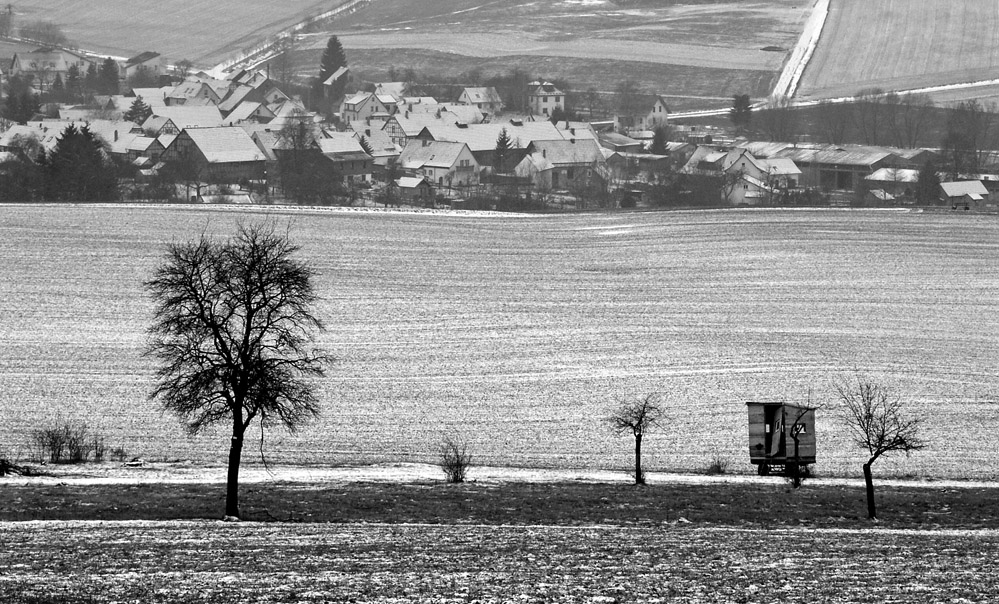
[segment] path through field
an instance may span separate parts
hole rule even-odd
[[[0,551],[0,590],[11,604],[56,597],[114,601],[177,602],[213,604],[258,601],[307,603],[328,601],[407,602],[517,601],[522,602],[676,602],[795,601],[853,603],[987,602],[999,591],[999,533],[992,531],[913,531],[701,528],[682,524],[658,528],[509,526],[227,524],[200,522],[33,522],[0,524],[5,546]]]

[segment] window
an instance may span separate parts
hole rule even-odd
[[[555,96],[554,101],[556,103],[560,102],[560,96]]]
[[[542,101],[543,103],[547,103],[548,99],[548,97],[542,97]]]

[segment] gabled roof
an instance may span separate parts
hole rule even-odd
[[[263,161],[266,157],[243,128],[235,127],[211,127],[209,128],[188,128],[183,131],[195,144],[209,163],[225,163]]]
[[[457,123],[457,117],[453,114],[443,113],[439,116],[435,113],[409,113],[408,116],[404,113],[393,115],[389,121],[395,121],[406,136],[410,138],[417,136],[426,128],[433,126],[445,126]]]
[[[331,156],[346,154],[366,154],[356,134],[352,132],[331,132],[328,138],[322,138],[315,141],[315,144],[324,155]]]
[[[151,130],[155,132],[159,132],[168,124],[169,124],[176,128],[176,126],[170,118],[160,116],[152,115],[143,122],[142,127],[145,130]]]
[[[135,97],[141,96],[146,104],[151,108],[158,107],[162,107],[166,105],[165,96],[174,88],[170,86],[156,88],[133,88],[132,91]]]
[[[252,93],[255,91],[250,86],[240,85],[229,91],[223,98],[219,104],[220,111],[224,112],[228,112],[232,111]]]
[[[223,120],[223,125],[233,125],[244,120],[248,120],[255,115],[268,120],[274,117],[274,113],[266,106],[256,102],[248,101],[240,104]]]
[[[322,83],[328,86],[333,84],[339,79],[343,77],[349,73],[349,69],[345,66],[341,66],[328,78]]]
[[[156,58],[160,56],[158,52],[146,51],[127,60],[126,63],[126,67],[130,67],[135,65],[139,65],[146,62]]]
[[[401,153],[401,148],[393,142],[387,132],[376,127],[372,127],[363,121],[352,121],[350,124],[351,128],[357,135],[359,140],[363,136],[372,150],[371,156],[376,158],[387,157],[398,157]]]
[[[425,166],[443,168],[450,168],[455,165],[462,150],[467,149],[467,145],[463,143],[435,141],[414,141],[403,150],[399,161],[403,168],[410,169],[418,169]]]
[[[153,108],[153,115],[159,117],[168,117],[179,129],[192,128],[203,128],[218,127],[222,125],[222,117],[217,106],[212,105],[206,106],[191,106],[182,105],[178,106],[166,106]]]
[[[602,163],[604,158],[599,146],[596,142],[590,139],[572,141],[562,140],[547,140],[533,141],[529,147],[529,152],[539,152],[554,166]]]
[[[424,177],[403,177],[396,179],[396,183],[400,188],[409,189],[413,189],[421,186],[431,186],[427,182]]]
[[[157,139],[152,137],[142,136],[137,136],[129,142],[127,146],[127,150],[143,153],[149,149],[153,145],[157,143]]]
[[[494,87],[467,87],[463,89],[462,95],[467,97],[473,103],[481,103],[502,104],[502,99]]]
[[[435,140],[442,140],[466,143],[473,152],[481,152],[494,150],[501,131],[505,128],[513,146],[517,148],[526,148],[532,141],[543,140],[564,140],[562,132],[547,120],[535,122],[523,122],[518,125],[511,123],[468,124],[466,128],[453,125],[434,124],[427,127],[427,134]]]
[[[757,159],[756,161],[766,173],[776,176],[787,176],[800,175],[803,173],[792,160],[784,158],[777,158],[773,159]]]
[[[251,136],[252,140],[256,143],[258,147],[264,154],[267,160],[276,161],[277,157],[275,150],[280,148],[281,144],[280,136],[278,132],[267,130],[255,131]]]
[[[977,200],[982,199],[982,196],[987,196],[988,192],[983,183],[977,180],[963,181],[943,182],[939,184],[947,197],[961,197],[968,195]]]

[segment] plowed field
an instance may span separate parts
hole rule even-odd
[[[270,432],[264,445],[277,462],[298,463],[432,460],[443,433],[464,435],[479,462],[493,465],[628,468],[629,441],[611,435],[602,419],[619,397],[662,391],[670,413],[665,428],[646,437],[647,470],[703,470],[717,453],[736,471],[749,471],[745,401],[783,399],[828,405],[818,414],[819,472],[857,475],[860,457],[838,421],[831,386],[838,377],[856,370],[891,374],[915,410],[925,415],[928,451],[879,463],[879,472],[921,476],[995,478],[997,474],[999,328],[999,221],[989,216],[850,211],[741,211],[528,217],[316,212],[280,215],[321,275],[318,285],[330,330],[321,343],[340,360],[322,385],[324,416],[294,437]],[[135,455],[221,462],[226,441],[222,433],[187,438],[179,422],[148,401],[154,367],[141,353],[152,307],[142,288],[169,241],[186,240],[206,229],[224,236],[237,221],[261,218],[257,213],[171,208],[5,206],[0,214],[0,390],[4,447],[12,457],[29,455],[30,430],[55,420],[84,419]]]

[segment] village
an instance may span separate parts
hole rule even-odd
[[[14,56],[7,72],[5,117],[0,126],[0,174],[22,174],[54,151],[67,127],[84,129],[98,139],[118,181],[114,193],[101,200],[213,203],[285,203],[319,205],[381,205],[539,211],[559,209],[720,207],[729,206],[938,206],[951,209],[994,211],[999,175],[945,172],[940,150],[863,145],[749,140],[736,129],[675,124],[666,97],[629,103],[629,113],[577,114],[567,103],[568,95],[552,82],[538,78],[524,83],[514,104],[493,86],[463,86],[454,99],[415,95],[413,82],[356,82],[344,63],[320,77],[323,112],[297,94],[286,93],[268,67],[236,70],[221,77],[183,65],[170,67],[157,52],[144,52],[121,63],[68,50],[46,47]],[[0,197],[9,201],[46,199],[29,185],[13,186],[9,177]],[[87,94],[83,81],[112,82]],[[22,119],[10,119],[13,106]]]

